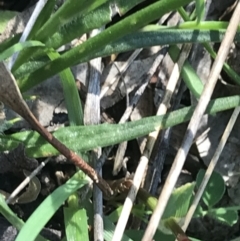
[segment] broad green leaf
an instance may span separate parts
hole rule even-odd
[[[111,213],[107,216],[110,221],[114,223],[115,222],[117,222],[121,214],[123,206],[121,204],[121,206],[117,208]]]
[[[50,219],[53,215],[69,196],[77,190],[82,187],[86,184],[89,183],[85,180],[81,180],[81,170],[79,175],[79,173],[77,173],[63,185],[58,188],[43,201],[40,205],[29,218],[17,237],[16,241],[26,241],[26,236],[28,241],[34,241],[34,240],[45,225]]]
[[[165,226],[165,222],[167,222],[172,219],[173,219],[181,226],[183,225],[185,216],[186,215],[190,205],[192,196],[193,196],[193,190],[195,186],[195,183],[188,183],[174,190],[169,200],[163,215],[162,219],[159,224],[158,229],[162,232],[166,234],[170,234],[173,232]]]
[[[87,217],[86,212],[84,208],[78,209],[80,208],[76,208],[64,207],[64,216],[65,230],[66,236],[68,241],[77,241],[81,240],[88,241],[89,239],[88,230]]]
[[[225,191],[225,185],[224,181],[222,177],[219,173],[215,172],[213,172],[208,183],[202,196],[202,199],[209,209],[210,208],[212,207],[220,201]],[[204,177],[205,173],[205,171],[204,170],[200,170],[197,176],[196,181],[196,186],[199,187]]]
[[[163,220],[169,218],[180,218],[185,216],[188,210],[190,204],[191,198],[193,194],[193,190],[195,186],[195,183],[188,183],[174,190],[169,200],[166,208],[163,215]]]
[[[166,207],[163,214],[162,219],[158,225],[158,229],[162,232],[166,234],[169,234],[173,233],[169,229],[165,227],[165,222],[167,222],[171,219],[174,219],[180,226],[181,224],[182,226],[185,215],[186,215],[192,199],[193,194],[193,190],[195,186],[195,183],[188,183],[174,190],[170,197]],[[145,191],[143,190],[139,190],[138,195],[139,197],[144,203],[146,205],[153,211],[156,208],[158,200],[154,197],[149,194]]]
[[[84,151],[91,150],[98,147],[102,147],[112,145],[146,135],[160,127],[165,128],[173,126],[188,121],[191,117],[195,107],[186,107],[179,110],[173,111],[171,113],[161,116],[148,117],[137,121],[120,124],[106,124],[85,126],[67,127],[61,128],[54,133],[54,136],[74,151]],[[10,150],[17,146],[21,141],[26,146],[26,155],[33,157],[42,157],[55,155],[59,154],[56,150],[34,131],[26,131],[7,136],[8,135],[0,135],[0,149]],[[231,96],[210,101],[206,113],[212,114],[232,108],[237,107],[240,103],[240,96]]]
[[[152,213],[152,211],[149,211],[145,210],[145,205],[143,204],[135,204],[132,209],[131,212],[133,215],[137,217],[146,222],[149,221],[146,219],[146,215],[148,215]],[[111,213],[106,217],[110,218],[108,219],[114,223],[117,222],[121,214],[123,206],[122,205],[117,208]]]
[[[9,11],[4,11],[0,10],[0,33],[1,35],[4,31],[7,25],[8,21],[9,21],[14,17],[16,16],[17,12]]]
[[[231,206],[230,208],[226,207],[227,208],[219,208],[212,210],[208,212],[208,215],[212,216],[213,218],[219,220],[221,222],[228,224],[230,226],[232,226],[237,223],[238,219],[238,211],[236,210],[231,210]]]

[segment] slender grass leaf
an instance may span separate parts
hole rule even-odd
[[[34,47],[38,46],[40,47],[44,47],[46,46],[42,43],[38,41],[26,41],[26,42],[14,44],[14,45],[4,51],[0,53],[0,61],[2,61],[10,57],[15,53],[20,51],[26,48]]]
[[[196,0],[196,8],[197,18],[197,22],[198,24],[203,20],[205,12],[205,0]]]
[[[48,0],[36,20],[33,27],[30,32],[27,39],[29,40],[33,39],[33,37],[45,23],[45,22],[49,20],[51,16],[54,9],[55,3],[56,5],[56,0]]]
[[[75,81],[75,79],[69,67],[59,73],[63,89],[64,97],[66,104],[68,112],[69,121],[71,126],[76,125],[82,125],[83,123],[83,112],[80,99]],[[59,56],[59,53],[53,50],[48,52],[48,56],[53,60]]]
[[[42,67],[23,79],[17,82],[22,89],[24,89],[23,86],[28,84],[33,80],[39,81],[39,75],[42,75],[41,79],[44,80],[49,77],[61,71],[66,68],[76,64],[84,57],[95,53],[102,48],[107,44],[116,40],[126,35],[135,31],[144,26],[148,23],[155,20],[160,18],[164,14],[190,2],[190,0],[160,0],[126,18],[112,26],[106,29],[99,34],[78,46],[68,51],[60,57]]]
[[[109,0],[97,0],[99,1],[91,0],[86,1],[72,0],[68,0],[64,2],[64,3],[58,10],[39,30],[34,37],[38,40],[42,40],[43,41],[46,39],[58,30],[60,26],[76,17],[76,16],[84,14],[84,15],[98,7],[104,3]]]
[[[24,222],[20,219],[18,218],[16,214],[13,213],[6,203],[2,195],[0,193],[0,212],[9,222],[10,223],[19,231],[24,226]],[[47,241],[46,239],[39,235],[38,235],[36,239],[36,241]]]
[[[0,52],[2,52],[9,48],[13,45],[17,43],[18,43],[19,40],[21,36],[20,34],[16,34],[16,35],[11,37],[7,39],[1,43],[0,44]]]
[[[240,85],[240,77],[230,66],[225,63],[224,62],[223,68],[224,70],[227,74],[236,84]],[[216,59],[216,54],[214,50],[212,48],[208,42],[204,43],[203,44],[204,48],[208,51],[212,58]],[[192,20],[188,15],[186,11],[185,11],[183,7],[179,8],[179,12],[182,17],[185,20],[183,21],[187,21],[187,23]],[[217,27],[219,28],[217,29],[224,28],[228,25],[224,26],[223,25],[225,24],[229,24],[227,23],[223,23],[218,21],[218,22],[215,24],[219,26]],[[204,23],[202,22],[198,25],[202,25]],[[212,23],[211,26],[211,28],[213,24],[214,26],[214,23]],[[220,26],[218,24],[219,24],[223,26]]]
[[[204,87],[202,83],[200,78],[198,76],[195,71],[186,59],[181,71],[181,76],[183,79],[186,85],[189,89],[192,94],[197,98],[199,98],[201,95]],[[174,45],[170,46],[170,47],[168,52],[173,61],[176,62],[178,57],[180,53],[180,51],[177,46]]]
[[[71,21],[68,22],[59,28],[60,29],[51,36],[44,40],[44,43],[50,48],[56,49],[69,42],[76,38],[80,37],[82,34],[87,33],[91,30],[102,27],[103,26],[111,21],[113,16],[113,12],[110,6],[111,5],[115,6],[120,14],[122,15],[135,6],[144,0],[127,1],[125,0],[117,0],[115,1],[108,1],[92,11],[87,14],[82,15],[78,16]],[[15,71],[27,60],[34,57],[43,56],[41,49],[37,49],[37,50],[31,53],[28,51],[24,51],[19,57],[12,70]],[[39,24],[35,23],[34,28],[35,29],[39,30],[39,27],[35,27]],[[43,10],[42,12],[45,17],[45,11]],[[31,38],[33,35],[31,33]]]
[[[123,124],[109,124],[69,127],[61,128],[54,133],[53,135],[74,151],[85,151],[94,149],[94,148],[107,146],[115,144],[142,136],[146,135],[161,126],[161,128],[167,128],[188,121],[191,117],[195,107],[186,107],[179,110],[177,110],[165,115],[144,118],[140,120]],[[0,135],[0,151],[3,147],[6,150],[13,149],[17,142],[23,142],[26,148],[26,155],[33,157],[40,157],[56,155],[59,153],[56,150],[34,131],[25,131],[8,136]],[[231,97],[226,97],[213,100],[209,103],[206,113],[213,114],[217,112],[226,110],[238,106],[240,103],[240,96],[233,96]]]
[[[108,56],[114,53],[118,53],[130,51],[135,49],[168,44],[191,43],[216,42],[220,42],[223,38],[226,30],[179,30],[163,29],[158,31],[143,31],[128,35],[110,44],[105,44],[100,51],[96,51],[94,54],[90,52],[83,56],[78,58],[74,58],[74,61],[70,60],[74,57],[70,52],[75,51],[77,47],[67,52],[57,59],[53,61],[58,61],[60,65],[56,66],[55,70],[51,69],[53,62],[46,63],[43,67],[41,61],[39,66],[34,66],[36,62],[33,62],[33,71],[35,68],[35,71],[29,74],[26,70],[30,69],[28,68],[22,70],[26,73],[21,73],[21,76],[26,75],[17,81],[20,88],[22,92],[26,91],[45,80],[46,78],[71,65],[89,61],[94,58]],[[240,32],[238,32],[235,37],[236,42],[240,40]],[[31,67],[31,63],[27,63],[26,65]],[[78,56],[78,53],[75,54]]]

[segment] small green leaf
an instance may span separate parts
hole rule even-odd
[[[185,216],[188,210],[192,195],[193,195],[193,190],[195,186],[195,183],[188,183],[176,189],[172,194],[170,198],[164,213],[163,215],[163,219],[166,219],[171,217],[175,217],[180,218]]]
[[[195,217],[199,217],[203,216],[204,211],[203,208],[199,205],[198,205],[195,211],[194,216]]]
[[[212,210],[207,214],[218,220],[231,226],[238,222],[238,214],[237,210],[230,210],[227,208],[219,208]]]
[[[207,185],[203,194],[202,198],[204,202],[209,208],[212,207],[219,202],[223,195],[225,191],[225,185],[224,181],[222,177],[219,173],[215,172],[213,172]],[[199,187],[202,181],[205,174],[205,172],[204,170],[200,170],[197,176],[196,182],[196,186]]]
[[[86,210],[82,208],[82,209],[66,207],[64,209],[64,219],[66,236],[68,241],[75,241],[82,240],[87,241],[89,240],[88,229],[87,219]]]

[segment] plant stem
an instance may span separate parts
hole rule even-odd
[[[59,141],[39,123],[26,104],[22,97],[15,80],[13,76],[7,69],[4,63],[2,61],[0,64],[0,101],[7,105],[20,115],[31,124],[34,129],[41,135],[53,146],[68,159],[70,160],[91,178],[106,195],[112,195],[112,191],[110,187],[107,182],[98,175],[94,169],[90,166],[81,158]]]

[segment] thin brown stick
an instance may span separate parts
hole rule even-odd
[[[70,160],[77,166],[93,180],[104,193],[108,196],[112,196],[112,191],[110,187],[107,182],[98,175],[94,169],[90,166],[81,158],[68,148],[62,143],[58,140],[41,125],[32,113],[23,99],[14,77],[8,70],[2,61],[0,64],[0,101],[1,101],[8,106],[13,110],[20,115],[31,124],[34,129],[41,135],[51,144],[62,154],[68,159]]]

